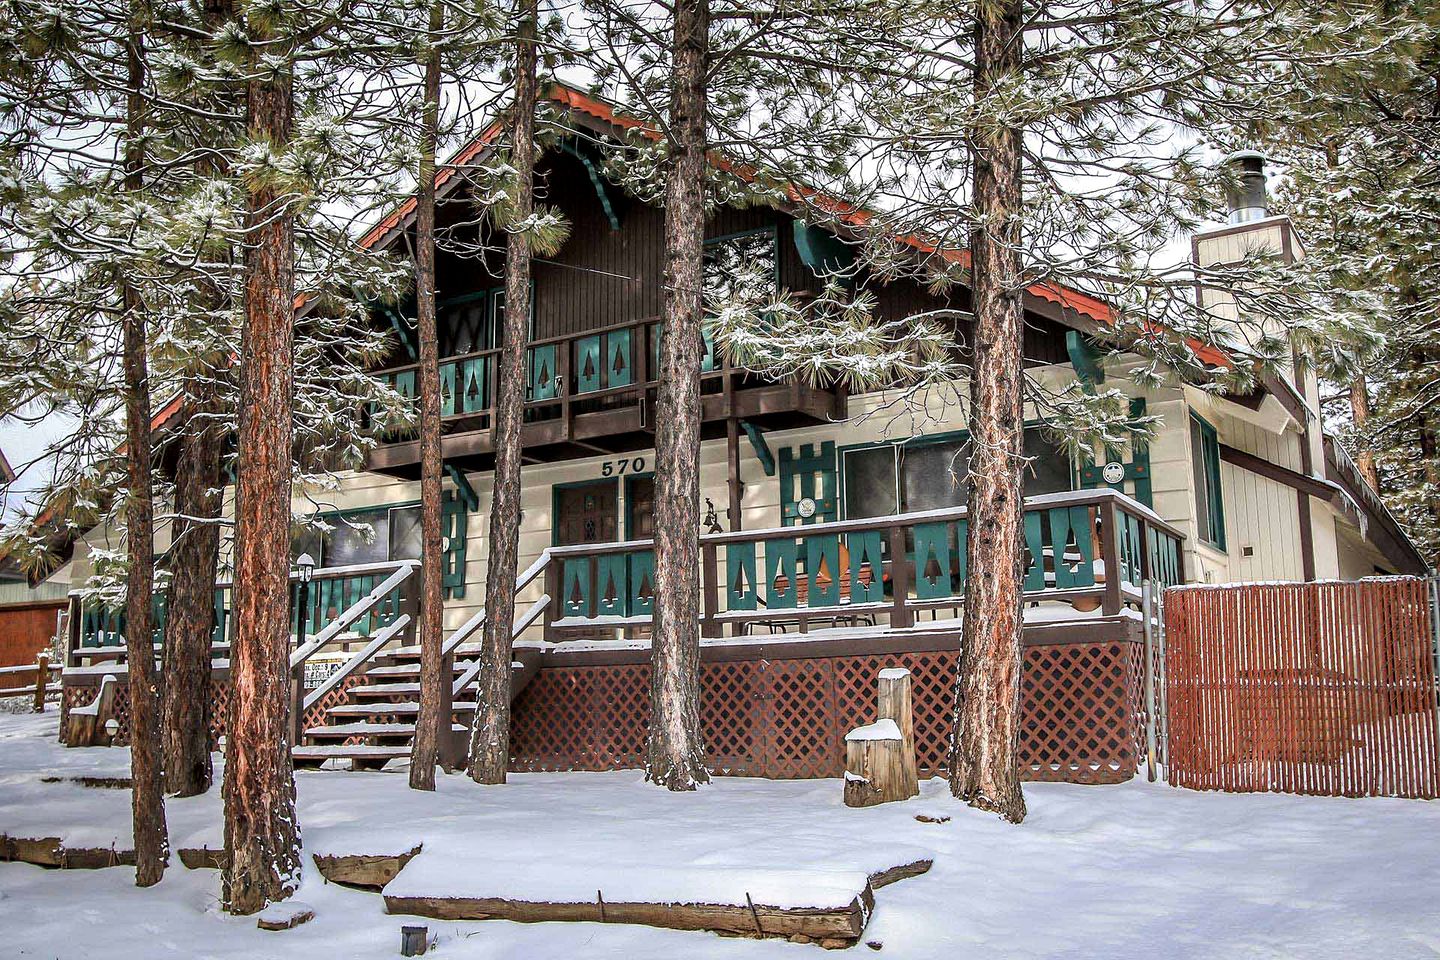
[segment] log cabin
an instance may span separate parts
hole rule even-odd
[[[789,777],[840,776],[846,731],[867,721],[877,671],[901,665],[913,674],[915,739],[921,777],[943,770],[966,575],[966,418],[958,406],[926,398],[923,417],[893,416],[896,393],[772,380],[737,368],[707,335],[702,376],[702,715],[710,765],[719,774]],[[1160,418],[1153,439],[1076,462],[1048,440],[1037,417],[1026,425],[1025,605],[1022,754],[1026,778],[1111,783],[1134,775],[1143,750],[1144,595],[1175,583],[1356,578],[1423,571],[1425,562],[1320,420],[1317,377],[1299,364],[1242,396],[1219,395],[1177,376],[1153,390],[1129,382],[1127,354],[1100,359],[1093,337],[1111,318],[1105,304],[1078,292],[1039,284],[1026,293],[1025,358],[1033,376],[1057,385],[1086,378],[1125,390],[1134,415]],[[512,685],[512,770],[598,770],[640,766],[647,723],[656,344],[660,329],[663,211],[613,184],[594,145],[621,141],[644,124],[583,92],[556,83],[546,93],[552,123],[576,132],[545,150],[536,169],[541,194],[570,221],[570,236],[556,256],[535,260],[525,403],[522,538]],[[330,529],[296,536],[295,552],[317,562],[295,576],[294,753],[297,764],[377,766],[408,756],[419,687],[413,623],[419,536],[418,443],[402,431],[384,437],[364,466],[321,495]],[[443,411],[446,658],[453,729],[442,753],[449,764],[462,764],[474,693],[494,447],[491,409],[503,308],[503,250],[464,259],[442,249],[437,258]],[[844,256],[843,225],[813,223],[799,203],[716,208],[706,223],[707,271],[742,260],[797,296],[816,291],[829,257]],[[124,673],[123,618],[76,596],[71,601],[65,708],[90,702],[105,676]],[[1293,259],[1304,251],[1288,219],[1265,211],[1238,204],[1230,224],[1197,233],[1193,254],[1201,265],[1233,260],[1258,244]],[[863,274],[885,319],[968,302],[964,288],[937,297],[915,279],[876,280]],[[493,150],[494,126],[448,164],[439,186],[442,228],[474,218],[462,169]],[[404,308],[376,310],[374,322],[395,328],[395,351],[377,375],[412,397],[417,371],[413,326]],[[228,583],[216,584],[215,734],[223,733],[228,675]],[[89,550],[116,535],[102,526],[75,540],[52,580],[83,583]],[[365,243],[404,251],[413,201],[373,227]],[[156,428],[183,414],[177,403],[157,415]],[[1198,291],[1223,312],[1223,293]],[[297,515],[314,504],[296,493]]]

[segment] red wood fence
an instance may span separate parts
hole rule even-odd
[[[0,666],[33,665],[39,653],[48,647],[57,630],[57,613],[65,608],[66,600],[54,600],[0,605]],[[31,686],[35,681],[33,672],[0,674],[0,688]]]
[[[1164,594],[1165,686],[1168,702],[1168,781],[1176,786],[1237,792],[1268,791],[1315,795],[1435,798],[1440,792],[1440,753],[1437,749],[1436,619],[1434,583],[1419,578],[1389,578],[1346,583],[1272,584],[1170,589]]]

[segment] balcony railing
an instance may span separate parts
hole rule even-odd
[[[530,342],[523,361],[526,379],[525,396],[527,421],[568,418],[572,402],[585,405],[585,409],[602,409],[606,403],[638,398],[655,388],[661,338],[661,322],[655,318],[648,318]],[[466,418],[478,429],[489,424],[493,408],[497,366],[501,350],[496,348],[443,358],[439,364],[442,418],[451,419]],[[703,332],[702,391],[717,392],[724,388],[725,376],[747,377],[727,364],[708,329]],[[401,395],[413,399],[417,397],[418,363],[382,369],[377,375]]]
[[[302,586],[297,573],[292,573],[290,585],[291,631],[294,638],[313,636],[342,612],[386,582],[402,565],[413,565],[413,560],[400,563],[375,563],[316,570],[310,584]],[[70,655],[67,662],[114,660],[124,658],[126,615],[122,607],[108,606],[75,592],[70,595]],[[345,629],[347,637],[368,638],[413,610],[417,591],[413,578],[396,584]],[[226,659],[234,635],[235,619],[232,613],[232,582],[220,580],[215,587],[212,650],[216,658]],[[162,647],[167,609],[165,594],[156,593],[152,607],[154,622],[152,637],[157,651]]]
[[[920,611],[960,608],[965,595],[968,516],[965,507],[928,512],[702,536],[703,630],[709,636],[747,634],[755,625],[795,625],[803,631],[813,621],[911,626]],[[1026,600],[1068,601],[1076,610],[1115,615],[1141,601],[1141,584],[1148,579],[1166,585],[1183,582],[1183,534],[1129,496],[1110,490],[1090,490],[1038,496],[1026,500],[1023,523],[1026,553],[1023,583]],[[546,592],[559,600],[546,633],[561,640],[572,630],[597,631],[648,624],[655,604],[653,541],[551,547]]]

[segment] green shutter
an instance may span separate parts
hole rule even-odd
[[[442,582],[446,599],[464,598],[466,589],[466,570],[468,511],[465,499],[458,491],[446,491],[442,499],[441,531],[445,546],[442,561]]]
[[[1080,472],[1080,488],[1093,489],[1105,486],[1128,494],[1145,506],[1153,508],[1152,476],[1147,444],[1140,442],[1130,443],[1130,459],[1125,462],[1123,449],[1107,448],[1105,452],[1107,462],[1113,461],[1122,463],[1124,467],[1124,476],[1118,484],[1106,484],[1103,479],[1103,464],[1083,463]],[[1145,398],[1132,398],[1128,407],[1132,420],[1138,420],[1146,415],[1147,404]]]
[[[834,521],[838,519],[838,487],[834,441],[824,441],[817,451],[814,444],[802,444],[797,455],[790,447],[780,450],[780,476],[782,525],[794,525]],[[801,517],[798,505],[805,499],[814,500],[816,509],[810,518]]]

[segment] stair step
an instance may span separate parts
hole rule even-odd
[[[398,683],[370,684],[357,685],[349,689],[350,694],[354,696],[368,697],[407,694],[419,694],[421,686],[419,682],[400,682]]]
[[[418,676],[420,669],[419,662],[412,663],[396,664],[371,668],[365,673],[365,677],[411,677]],[[455,661],[454,668],[457,674],[473,665],[473,661]]]
[[[345,737],[354,736],[413,736],[415,729],[415,723],[376,723],[360,721],[347,723],[312,727],[306,730],[306,736],[313,738]],[[469,728],[460,724],[452,724],[452,732],[465,732]]]
[[[293,748],[293,758],[301,760],[354,759],[386,759],[409,758],[411,751],[410,745],[303,745]]]
[[[344,703],[328,708],[327,715],[339,716],[405,715],[418,713],[418,702],[410,701],[397,703]],[[476,709],[476,701],[458,701],[452,704],[452,710],[457,713],[472,712]]]

